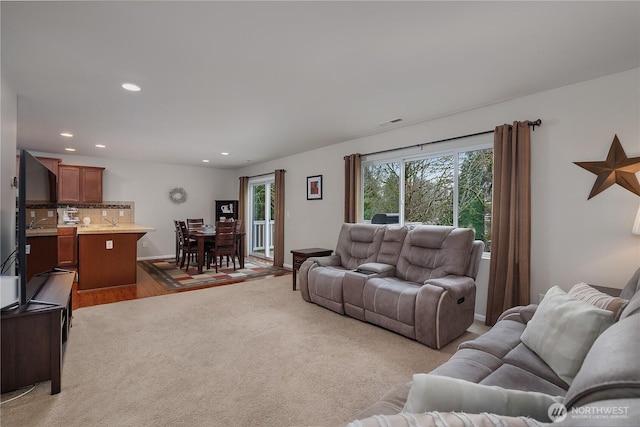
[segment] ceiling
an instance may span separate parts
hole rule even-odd
[[[18,148],[63,154],[66,147],[77,148],[75,154],[232,169],[290,155],[518,97],[639,67],[640,63],[640,2],[267,2],[151,2],[1,2],[1,62],[3,74],[18,95]],[[141,86],[142,92],[127,92],[119,86],[127,81]],[[60,132],[73,132],[74,138],[61,137]]]

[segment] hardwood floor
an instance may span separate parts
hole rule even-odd
[[[187,292],[193,290],[201,289],[208,286],[190,288],[183,290],[167,290],[150,276],[145,270],[138,266],[137,269],[137,280],[136,284],[119,286],[109,288],[89,290],[78,290],[77,283],[73,284],[73,307],[74,309],[96,305],[143,298],[180,292]],[[261,259],[261,263],[267,260]]]
[[[178,292],[167,290],[149,276],[139,265],[137,268],[137,280],[136,284],[113,287],[103,289],[87,290],[78,291],[77,287],[77,283],[74,283],[73,296],[73,309],[97,305],[149,297],[173,293]]]

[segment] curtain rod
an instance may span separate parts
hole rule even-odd
[[[253,178],[261,177],[265,176],[274,175],[276,170],[279,170],[277,169],[272,172],[270,172],[254,175],[251,176],[247,176],[245,177],[250,179]],[[282,170],[286,172],[286,170],[282,169],[280,170]]]
[[[375,155],[380,154],[412,148],[420,148],[425,145],[427,145],[444,142],[476,136],[492,133],[494,133],[494,130],[484,131],[475,133],[452,137],[438,140],[421,143],[413,145],[395,148],[384,150],[363,154],[361,155],[364,156]],[[528,126],[532,126],[532,131],[535,131],[535,126],[541,126],[541,119],[538,119],[534,121],[529,121]]]

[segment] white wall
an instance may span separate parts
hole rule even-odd
[[[0,73],[1,77],[0,90],[1,97],[0,112],[1,123],[0,150],[0,230],[0,262],[5,260],[15,248],[15,222],[16,190],[11,185],[16,173],[16,149],[17,127],[17,95],[5,77],[4,73]]]
[[[366,153],[425,142],[492,129],[497,125],[517,120],[542,119],[542,124],[532,134],[532,301],[537,302],[539,295],[557,283],[566,289],[579,281],[622,288],[640,264],[640,238],[631,235],[630,231],[640,200],[637,196],[617,185],[588,201],[587,197],[597,177],[575,165],[574,161],[605,160],[613,137],[617,134],[629,157],[640,156],[640,69],[621,73],[394,130],[261,164],[251,166],[239,171],[238,176],[259,174],[278,169],[286,170],[285,263],[291,264],[290,249],[309,247],[334,248],[343,215],[343,156],[357,152]],[[324,200],[306,201],[306,176],[323,174]],[[488,273],[488,260],[484,260],[480,269],[476,313],[485,314]]]
[[[214,222],[215,207],[214,203],[216,199],[238,199],[238,183],[234,172],[225,170],[202,167],[193,167],[104,158],[34,152],[34,154],[62,159],[63,163],[80,165],[105,167],[103,178],[103,201],[133,201],[135,205],[135,221],[140,224],[156,228],[156,231],[147,233],[138,243],[138,258],[153,258],[175,254],[175,237],[173,219],[182,219],[203,217],[208,224]],[[181,204],[175,204],[170,201],[168,194],[171,189],[177,187],[183,187],[188,195],[187,201]],[[145,241],[148,247],[142,246]]]
[[[291,264],[290,250],[305,247],[334,248],[343,216],[343,156],[356,152],[365,153],[492,129],[496,125],[521,120],[541,118],[544,124],[532,133],[532,233],[532,301],[556,283],[567,289],[579,281],[621,288],[640,265],[640,237],[630,235],[630,231],[640,198],[619,186],[613,186],[587,202],[587,198],[596,176],[572,164],[576,161],[605,160],[614,134],[618,136],[629,157],[640,156],[640,69],[630,71],[398,129],[233,171],[76,156],[35,153],[62,158],[65,163],[105,166],[104,200],[135,201],[136,221],[158,229],[143,238],[148,244],[147,249],[138,244],[139,257],[169,256],[174,250],[173,219],[199,215],[213,222],[214,199],[236,199],[238,190],[237,177],[271,172],[276,169],[286,169],[285,264]],[[5,83],[3,79],[2,144],[2,240],[13,227],[5,222],[5,191],[8,167],[15,151],[15,93],[7,97],[9,108],[5,111]],[[488,261],[484,259],[479,274],[476,313],[485,314]],[[323,175],[323,200],[306,201],[306,176]],[[185,187],[190,199],[182,205],[173,205],[168,198],[168,190],[174,187]],[[14,126],[5,138],[5,122]]]

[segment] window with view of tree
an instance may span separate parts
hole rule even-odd
[[[381,163],[363,164],[363,212],[365,221],[378,222],[379,214],[396,215],[400,224],[418,224],[451,225],[476,229],[476,238],[485,241],[485,250],[490,252],[493,155],[492,147],[474,150],[460,151],[452,153]]]

